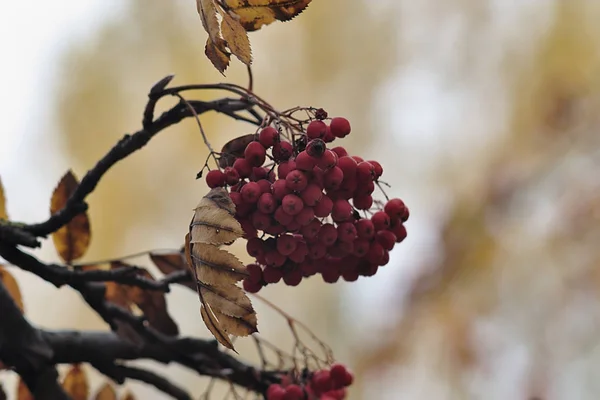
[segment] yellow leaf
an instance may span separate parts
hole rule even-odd
[[[4,192],[4,188],[0,179],[0,219],[8,220],[8,217],[6,209],[6,201]]]
[[[52,238],[56,249],[59,255],[66,263],[70,263],[74,260],[82,257],[87,250],[89,246],[91,236],[89,219],[86,211],[85,212],[77,215],[67,224],[52,234]],[[64,208],[70,196],[76,189],[79,184],[74,174],[69,170],[61,179],[54,191],[51,200],[50,212],[53,214]]]
[[[259,29],[264,25],[268,25],[277,20],[282,21],[286,21],[290,20],[303,11],[309,4],[312,0],[224,0],[225,6],[239,16],[241,25],[248,31],[253,31]]]
[[[74,364],[68,372],[63,381],[62,385],[66,393],[70,395],[73,400],[87,400],[89,393],[89,388],[88,379],[85,371],[81,368],[79,364]]]
[[[116,392],[113,387],[109,384],[105,383],[100,389],[97,393],[94,399],[97,400],[117,400],[117,397]]]
[[[226,49],[225,42],[222,38],[218,38],[217,43],[213,42],[209,37],[206,43],[205,50],[205,54],[213,64],[217,70],[223,74],[227,68],[229,64],[230,58],[230,53]]]
[[[24,307],[20,290],[17,282],[13,276],[2,266],[0,266],[0,280],[4,285],[15,302],[23,314],[24,310]]]
[[[17,388],[17,397],[16,395],[17,400],[34,400],[33,396],[26,385],[24,381],[19,377]]]
[[[223,13],[222,16],[221,30],[223,38],[226,42],[227,46],[236,57],[245,64],[249,66],[252,62],[251,45],[246,31],[237,18],[237,16],[233,17],[230,13]]]
[[[242,289],[234,284],[248,275],[244,266],[236,257],[216,246],[229,243],[242,236],[243,232],[239,223],[235,218],[235,206],[224,188],[214,188],[200,202],[196,209],[190,228],[190,232],[186,235],[185,256],[188,263],[192,268],[197,284],[197,289],[201,304],[201,316],[206,326],[216,339],[224,346],[235,351],[229,335],[244,336],[257,332],[257,318],[251,302]]]

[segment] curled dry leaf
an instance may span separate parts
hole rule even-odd
[[[86,211],[74,217],[70,222],[52,234],[52,238],[56,249],[59,255],[66,263],[70,263],[75,260],[83,256],[89,247],[91,235],[89,219]],[[52,194],[50,210],[52,215],[64,208],[69,198],[76,189],[79,183],[74,174],[69,170],[62,178]]]
[[[242,235],[243,231],[238,221],[234,218],[235,206],[224,188],[214,188],[202,199],[196,209],[186,240],[185,253],[188,264],[192,266],[197,285],[197,289],[201,304],[201,316],[208,329],[222,345],[235,351],[229,335],[244,336],[257,332],[257,316],[248,297],[236,283],[248,275],[245,266],[233,255],[224,250],[218,248],[218,246],[231,243]]]
[[[156,266],[163,274],[167,275],[174,272],[185,270],[191,270],[185,259],[185,255],[180,252],[175,253],[162,254],[156,253],[150,253],[150,257],[152,261]],[[189,281],[191,282],[182,282],[180,283],[196,291],[196,283]]]
[[[246,31],[254,31],[277,20],[282,21],[289,21],[303,11],[309,4],[312,0],[224,0],[225,6],[240,17],[240,23]]]
[[[235,138],[231,140],[224,145],[221,150],[221,155],[219,160],[219,164],[221,168],[225,168],[229,166],[233,166],[234,163],[237,158],[243,157],[245,149],[249,143],[256,140],[258,136],[257,134],[248,134]]]
[[[24,307],[21,292],[17,282],[15,278],[3,266],[0,266],[0,280],[4,285],[22,313],[24,312]]]
[[[229,13],[221,8],[219,4],[213,0],[196,0],[197,10],[200,16],[204,28],[209,35],[205,48],[205,54],[217,69],[222,73],[227,69],[230,61],[231,54],[233,54],[245,64],[249,66],[252,61],[250,43],[246,31],[239,22],[239,17],[233,13]],[[221,17],[221,24],[219,24],[219,14]]]
[[[24,382],[21,377],[19,377],[17,387],[16,399],[19,400],[34,400],[33,396]]]
[[[89,395],[89,385],[87,376],[85,372],[79,364],[74,364],[67,373],[62,383],[62,385],[66,393],[70,395],[73,400],[87,400]]]
[[[106,383],[98,390],[98,391],[94,399],[95,400],[117,400],[117,395],[115,389],[110,384]]]
[[[4,192],[4,188],[0,179],[0,219],[8,220],[8,217],[6,209],[6,201]]]
[[[131,311],[133,303],[140,308],[151,326],[162,333],[169,335],[178,335],[178,327],[168,313],[167,309],[165,296],[163,292],[155,290],[146,290],[138,287],[111,282],[107,282],[106,299]],[[146,270],[141,268],[136,271],[137,275],[149,280],[155,280],[153,276]],[[126,267],[131,267],[131,265],[118,261],[111,263],[111,269]]]

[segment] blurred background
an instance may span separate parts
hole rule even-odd
[[[303,322],[332,347],[338,360],[351,366],[357,378],[349,399],[520,399],[524,400],[595,399],[600,397],[600,180],[596,171],[600,165],[600,25],[600,2],[581,0],[316,0],[292,23],[276,23],[250,35],[253,47],[255,92],[282,110],[297,105],[323,107],[333,116],[349,117],[354,131],[342,144],[352,153],[384,164],[384,179],[392,185],[388,195],[403,198],[411,210],[407,240],[392,251],[390,263],[373,277],[329,285],[316,276],[293,288],[277,285],[260,293]],[[245,68],[235,60],[224,79],[202,55],[206,38],[192,0],[169,2],[154,0],[55,0],[51,2],[3,2],[0,6],[1,83],[0,173],[11,219],[34,223],[47,217],[52,188],[70,166],[80,178],[124,133],[138,130],[149,86],[167,74],[176,74],[175,84],[227,81],[246,85]],[[193,119],[158,135],[146,148],[114,167],[89,198],[93,240],[85,260],[106,259],[149,249],[179,248],[196,203],[207,190],[202,181],[194,179],[207,154]],[[58,290],[32,276],[12,269],[20,283],[27,315],[34,323],[49,328],[105,329],[106,325],[67,288]],[[199,315],[198,299],[188,290],[176,287],[168,297],[169,310],[185,334],[209,337]],[[213,114],[201,117],[215,148],[253,128]],[[284,348],[292,343],[286,323],[258,304],[260,332]],[[207,382],[181,368],[168,367],[168,375],[200,395]],[[151,388],[131,382],[127,385],[141,399],[163,399]],[[236,345],[243,357],[253,360],[251,340],[242,338]],[[37,254],[50,262],[59,260],[49,240]],[[9,372],[0,372],[0,380],[9,391],[16,379]],[[94,389],[105,380],[89,369]],[[235,248],[243,256],[243,240]],[[141,257],[136,263],[150,265]]]

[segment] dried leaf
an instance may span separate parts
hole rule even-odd
[[[0,179],[0,219],[8,220],[8,217],[6,209],[6,201],[4,192],[4,188]]]
[[[24,307],[21,292],[17,282],[13,276],[2,266],[0,266],[0,280],[4,285],[22,313],[24,312]]]
[[[309,4],[312,0],[224,0],[225,6],[239,16],[241,25],[248,31],[254,31],[277,20],[282,21],[286,21],[290,20],[302,12]]]
[[[205,48],[205,54],[213,64],[217,70],[223,74],[229,65],[230,59],[230,53],[226,50],[225,42],[222,38],[218,38],[216,42],[211,41],[210,36],[206,43]]]
[[[136,400],[132,393],[128,391],[124,396],[122,396],[121,400]]]
[[[16,395],[17,400],[34,400],[33,396],[24,382],[20,376],[18,380],[17,391],[17,397]]]
[[[196,0],[197,11],[200,16],[203,26],[209,36],[209,40],[214,43],[221,37],[218,19],[217,17],[218,13],[218,10],[213,0]]]
[[[94,399],[97,400],[117,400],[117,395],[115,390],[110,384],[106,383],[100,388],[100,389],[97,393]]]
[[[5,392],[2,384],[0,384],[0,400],[7,400],[7,397],[6,392]]]
[[[162,333],[169,335],[178,335],[178,327],[168,313],[167,309],[165,296],[163,292],[155,290],[145,290],[138,287],[110,282],[110,285],[107,284],[106,299],[130,310],[133,303],[139,307],[144,314],[151,326]],[[150,280],[156,280],[148,271],[143,269],[139,269],[136,274]],[[118,261],[110,264],[112,269],[132,266],[122,262]]]
[[[56,249],[59,255],[66,263],[70,263],[75,260],[83,256],[89,246],[91,236],[89,219],[87,213],[85,212],[77,215],[67,224],[52,234],[52,238]],[[64,208],[69,198],[76,189],[79,183],[74,174],[69,170],[61,179],[54,191],[51,200],[50,212],[53,214]]]
[[[246,31],[237,18],[239,18],[237,15],[228,13],[222,13],[221,31],[228,48],[240,61],[249,66],[252,62],[251,45]]]
[[[196,275],[200,281],[209,285],[230,284],[234,283],[243,279],[249,275],[243,263],[234,255],[213,245],[201,243],[195,243],[191,255],[196,271]]]
[[[248,274],[245,268],[237,258],[224,250],[218,249],[217,245],[229,243],[242,236],[243,232],[235,217],[235,206],[224,188],[214,188],[204,197],[196,208],[189,232],[186,236],[185,254],[188,264],[192,265],[201,304],[201,316],[208,329],[222,345],[236,351],[228,335],[246,336],[258,331],[256,314],[248,297],[235,283]]]
[[[84,370],[80,366],[79,364],[74,364],[68,372],[65,377],[63,381],[62,385],[66,393],[70,395],[73,400],[87,400],[89,393],[89,385],[87,376]]]
[[[248,144],[253,141],[257,140],[258,134],[247,134],[242,136],[235,138],[231,140],[224,145],[221,150],[221,155],[219,160],[219,164],[221,168],[225,168],[229,166],[233,166],[236,159],[244,156],[244,151]]]
[[[171,273],[183,270],[191,270],[185,259],[184,254],[178,252],[178,253],[161,254],[153,253],[149,254],[152,261],[163,274],[167,275]],[[193,282],[182,282],[180,283],[196,291],[196,284]]]

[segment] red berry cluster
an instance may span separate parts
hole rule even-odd
[[[274,384],[270,385],[266,393],[266,400],[341,400],[346,398],[346,388],[352,384],[354,378],[351,372],[342,364],[333,364],[330,369],[323,369],[315,372],[303,383],[292,383],[287,379],[282,380],[282,384]]]
[[[382,166],[376,161],[366,161],[357,156],[350,156],[342,146],[328,148],[327,144],[350,133],[351,128],[347,118],[332,118],[329,125],[319,118],[310,122],[303,133],[294,135],[294,140],[288,141],[272,126],[265,127],[246,145],[243,155],[222,170],[212,170],[205,177],[209,187],[229,186],[231,198],[236,206],[236,217],[242,225],[247,239],[247,251],[257,262],[247,266],[250,276],[243,281],[244,290],[257,293],[263,286],[283,280],[287,285],[296,286],[305,277],[320,273],[325,282],[334,283],[341,277],[347,281],[355,281],[360,276],[372,276],[389,261],[389,251],[406,237],[405,223],[410,213],[401,199],[393,199],[384,204],[374,201],[372,195],[383,172]]]

